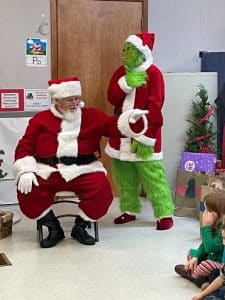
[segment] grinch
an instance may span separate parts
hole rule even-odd
[[[140,34],[129,35],[125,42],[122,55],[123,65],[118,68],[114,73],[110,81],[107,92],[108,100],[114,107],[115,114],[118,115],[128,110],[136,108],[147,110],[148,128],[144,134],[131,138],[110,138],[106,146],[105,151],[112,159],[112,172],[120,194],[119,203],[122,214],[114,220],[114,224],[122,224],[136,220],[136,215],[141,212],[142,207],[139,195],[143,187],[147,197],[151,202],[157,223],[156,230],[166,230],[173,227],[173,222],[174,206],[164,168],[162,161],[163,155],[161,147],[162,143],[161,132],[163,121],[162,110],[165,92],[163,75],[159,68],[153,64],[152,50],[154,42],[155,34],[144,32]]]

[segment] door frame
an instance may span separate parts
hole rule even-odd
[[[57,12],[58,0],[50,0],[50,5],[51,25],[51,78],[53,79],[57,79],[58,77],[58,33],[57,29],[58,27]],[[148,0],[118,0],[116,1],[135,2],[142,2],[142,30],[147,32],[148,28]],[[111,0],[96,0],[99,1],[113,1]]]

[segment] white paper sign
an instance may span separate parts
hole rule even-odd
[[[18,93],[2,93],[1,96],[2,100],[1,105],[2,108],[19,108],[19,97]]]
[[[25,111],[41,111],[49,108],[50,106],[51,100],[47,89],[26,89],[25,92]]]

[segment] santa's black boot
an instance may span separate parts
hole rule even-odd
[[[88,227],[89,223],[90,222],[86,221],[79,216],[78,216],[75,221],[75,225],[73,227],[71,232],[71,236],[79,242],[79,243],[87,245],[94,245],[95,243],[95,239],[91,236],[89,235],[85,229]]]
[[[54,246],[60,241],[65,238],[64,232],[63,231],[58,220],[55,216],[52,210],[50,210],[46,215],[37,221],[37,228],[39,232],[39,239],[40,247],[45,248],[49,248]],[[43,226],[45,226],[48,228],[49,234],[47,238],[43,239]]]

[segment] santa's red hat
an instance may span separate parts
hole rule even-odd
[[[130,43],[136,47],[139,51],[145,55],[145,59],[148,60],[151,55],[151,51],[153,48],[154,43],[155,35],[154,33],[142,32],[144,33],[138,34],[129,35],[125,42],[128,43]]]
[[[77,77],[71,77],[67,78],[53,80],[49,80],[48,83],[49,85],[48,90],[52,98],[56,99],[60,99],[69,97],[74,96],[81,96],[81,86],[80,82]]]

